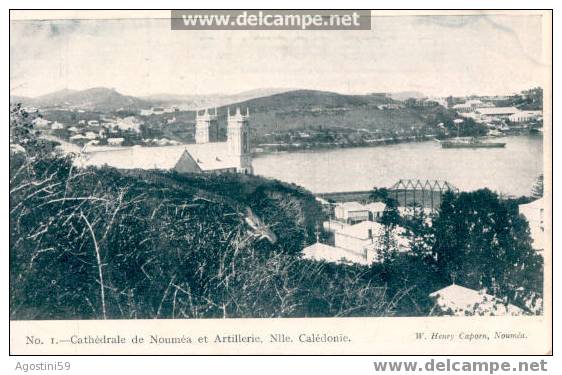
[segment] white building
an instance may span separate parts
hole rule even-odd
[[[121,145],[124,143],[124,138],[118,137],[120,138],[108,138],[107,141],[108,145],[116,146],[120,146]],[[104,164],[109,164],[107,163],[106,163]],[[117,156],[116,154],[115,156]]]
[[[47,120],[40,117],[36,118],[31,122],[37,127],[47,127],[50,123],[51,122]]]
[[[529,224],[531,239],[532,237],[532,246],[538,253],[542,255],[545,247],[545,238],[544,231],[545,227],[544,218],[544,198],[541,198],[527,204],[519,205],[519,213],[525,217]]]
[[[382,224],[370,221],[365,221],[352,225],[341,222],[333,221],[324,223],[324,227],[329,226],[329,230],[334,232],[334,246],[323,244],[318,242],[303,249],[302,252],[304,258],[313,260],[340,263],[351,263],[364,265],[368,265],[381,260],[381,251],[386,245],[384,242],[385,228]],[[392,230],[390,240],[394,242],[398,251],[403,252],[409,250],[409,241],[404,235],[404,229],[399,227]]]
[[[358,202],[353,201],[349,202],[344,202],[336,204],[334,211],[335,219],[350,224],[368,220],[375,221],[381,218],[386,206],[384,202],[374,202],[364,205],[363,205]]]
[[[97,138],[98,138],[98,134],[94,132],[90,131],[89,131],[85,133],[85,137],[88,139],[93,140]]]
[[[141,123],[133,116],[129,116],[122,119],[118,119],[114,121],[111,125],[117,127],[122,130],[129,130],[137,132],[140,132],[140,127]]]
[[[369,210],[362,205],[358,202],[342,202],[344,203],[339,203],[335,206],[334,213],[337,220],[343,221],[349,223],[364,221],[369,219]]]
[[[520,111],[518,112],[513,114],[508,117],[511,122],[517,123],[522,122],[526,122],[539,119],[542,115],[542,111]]]
[[[117,150],[97,151],[86,153],[76,162],[80,165],[85,166],[91,165],[98,166],[108,165],[121,169],[151,169],[174,170],[184,173],[195,173],[206,172],[217,173],[228,172],[253,173],[252,162],[249,143],[250,139],[249,111],[243,116],[238,108],[234,115],[228,114],[228,138],[226,142],[210,142],[208,138],[210,121],[200,121],[196,131],[201,132],[195,136],[199,143],[156,147],[144,147],[138,146],[121,148]],[[123,138],[108,138],[108,144],[119,145],[123,143]]]
[[[511,304],[507,304],[502,301],[493,295],[487,294],[484,290],[478,291],[458,285],[454,284],[429,294],[429,297],[435,300],[436,307],[441,313],[456,316],[511,316],[524,315],[524,311],[520,308]]]
[[[375,221],[379,220],[382,216],[386,208],[386,204],[382,202],[373,202],[364,206],[369,212],[369,220],[374,221]]]
[[[322,261],[339,264],[341,263],[367,265],[371,265],[372,260],[368,258],[367,254],[363,254],[348,250],[317,242],[316,243],[305,248],[302,251],[303,258],[316,261]]]
[[[480,108],[476,110],[482,117],[482,119],[499,119],[508,118],[515,113],[519,112],[519,109],[512,107],[492,107],[488,108]]]
[[[335,246],[341,248],[346,249],[366,258],[368,260],[375,260],[376,250],[379,247],[380,241],[385,232],[384,226],[380,223],[368,221],[364,221],[357,224],[343,227],[342,229],[336,231],[334,237]]]
[[[76,140],[81,140],[88,139],[85,135],[81,134],[76,134],[74,135],[69,137],[69,140],[75,141]]]
[[[64,125],[62,123],[55,121],[55,122],[51,124],[51,130],[59,130],[64,129]]]

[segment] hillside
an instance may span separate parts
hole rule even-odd
[[[324,316],[388,316],[394,312],[395,302],[383,285],[375,288],[365,268],[356,266],[339,266],[302,260],[298,254],[305,245],[314,241],[314,225],[320,218],[321,212],[313,196],[300,188],[253,176],[233,175],[180,175],[173,173],[138,171],[121,172],[112,168],[73,170],[68,160],[58,158],[43,152],[40,158],[28,159],[26,153],[35,154],[30,147],[24,152],[11,152],[10,239],[10,315],[12,319],[64,319],[249,318]]]
[[[12,101],[19,99],[24,105],[33,106],[40,108],[53,108],[70,109],[74,108],[78,109],[104,112],[120,110],[139,110],[142,108],[146,108],[151,105],[144,100],[134,97],[121,94],[114,89],[100,87],[79,91],[66,89],[34,98],[12,98]]]
[[[70,126],[81,120],[100,120],[104,113],[111,112],[120,117],[135,115],[145,124],[143,138],[167,138],[182,142],[193,142],[195,112],[178,105],[182,110],[161,115],[140,116],[140,109],[164,105],[176,105],[181,102],[184,106],[213,107],[210,103],[228,102],[218,108],[222,138],[226,137],[226,121],[228,107],[233,113],[236,107],[250,111],[253,135],[252,140],[255,145],[294,142],[285,138],[294,130],[314,132],[308,143],[319,144],[349,144],[366,145],[368,140],[425,135],[435,136],[441,134],[436,124],[443,123],[450,128],[456,114],[438,105],[424,106],[423,101],[401,102],[380,94],[358,95],[345,95],[333,92],[309,90],[296,90],[271,94],[279,89],[263,89],[222,97],[158,95],[142,99],[122,95],[113,89],[97,88],[81,91],[64,90],[27,101],[23,104],[39,107],[47,120],[61,122]]]
[[[302,128],[329,128],[340,127],[354,129],[366,129],[372,131],[398,130],[403,129],[419,128],[429,125],[436,125],[432,118],[440,114],[446,117],[451,117],[447,110],[439,106],[427,108],[410,108],[394,100],[375,95],[346,95],[330,92],[307,90],[298,90],[245,101],[231,105],[232,110],[236,107],[250,110],[253,128],[257,135],[275,131]],[[224,117],[229,106],[219,108],[219,113]],[[395,107],[391,109],[384,107],[389,105]]]

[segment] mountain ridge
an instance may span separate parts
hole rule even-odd
[[[372,98],[378,98],[378,96],[370,94],[344,94],[330,91],[306,89],[276,88],[263,88],[250,90],[234,94],[183,95],[165,93],[143,96],[132,96],[122,94],[113,88],[98,87],[81,90],[63,89],[35,97],[30,97],[14,95],[10,97],[11,102],[20,102],[25,105],[43,108],[56,108],[63,109],[67,108],[89,110],[104,112],[119,110],[130,110],[137,111],[155,106],[176,106],[183,110],[193,110],[208,107],[221,107],[243,103],[256,99],[273,97],[278,98],[280,94],[287,94],[291,96],[300,95],[301,100],[307,96],[313,96],[318,99],[333,96],[341,99],[334,101],[339,103],[352,102],[373,102]],[[424,95],[418,92],[404,92],[388,95],[392,100],[404,100],[395,98],[419,97]]]

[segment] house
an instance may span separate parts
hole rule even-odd
[[[55,121],[55,122],[51,124],[51,130],[59,130],[64,129],[64,125],[62,123]]]
[[[345,225],[340,228],[335,230],[334,235],[335,246],[358,252],[362,252],[366,248],[379,250],[385,240],[383,236],[387,235],[385,226],[377,222],[368,221],[364,221],[353,225]],[[399,226],[392,229],[389,240],[391,240],[400,252],[405,252],[410,250],[410,243],[406,236],[406,230]]]
[[[150,169],[173,170],[183,173],[217,173],[230,172],[253,173],[249,142],[249,111],[243,116],[238,108],[234,115],[228,114],[227,142],[210,142],[210,125],[216,118],[216,114],[210,115],[206,110],[203,116],[197,116],[196,137],[197,144],[187,144],[156,147],[144,147],[138,146],[126,147],[115,150],[96,151],[84,154],[77,162],[80,166],[100,166],[107,165],[122,169]],[[125,139],[122,138],[108,138],[108,145],[121,145]]]
[[[351,263],[364,265],[368,265],[380,261],[381,251],[384,247],[386,229],[382,224],[375,222],[365,221],[352,225],[337,221],[324,222],[324,227],[334,232],[334,245],[323,244],[318,242],[303,249],[302,252],[304,258],[313,260],[337,263]],[[390,240],[396,244],[398,251],[409,251],[410,247],[403,228],[397,227],[391,233]]]
[[[88,139],[93,140],[97,138],[98,138],[98,134],[94,132],[90,131],[89,131],[85,133],[85,137]]]
[[[524,315],[524,310],[514,305],[506,303],[494,296],[486,293],[483,289],[479,291],[453,284],[430,294],[429,297],[435,300],[435,308],[442,314],[457,316],[504,316],[508,315],[513,316]]]
[[[334,237],[335,246],[338,247],[350,250],[358,254],[365,254],[368,249],[372,249],[379,246],[379,241],[385,233],[385,227],[380,223],[368,221],[363,221],[359,223],[349,226],[345,226],[341,229],[336,231]]]
[[[69,136],[69,140],[73,141],[77,140],[81,140],[88,139],[85,135],[81,134],[76,134],[74,135],[70,137]]]
[[[133,116],[129,116],[122,119],[119,119],[112,123],[112,126],[115,126],[122,130],[140,132],[140,127],[141,123]]]
[[[511,122],[517,123],[522,122],[526,122],[539,119],[542,115],[542,111],[520,111],[518,112],[513,114],[508,117]]]
[[[22,106],[22,110],[28,113],[35,113],[39,112],[39,109],[35,107],[28,106],[24,106],[23,108]]]
[[[344,222],[335,220],[329,220],[323,222],[323,229],[328,232],[333,233],[337,231],[341,230],[345,227],[351,225]]]
[[[363,254],[346,249],[324,244],[319,242],[318,242],[303,249],[302,254],[303,258],[316,261],[322,261],[339,264],[344,263],[351,263],[355,264],[368,265],[372,263],[372,260],[368,258],[368,253]]]
[[[532,238],[532,246],[538,253],[542,255],[545,247],[545,238],[544,231],[545,227],[544,218],[544,213],[545,205],[544,198],[541,198],[527,204],[519,205],[519,213],[525,217],[529,225],[531,238]]]
[[[386,208],[386,204],[382,202],[373,202],[363,206],[368,210],[369,214],[369,220],[374,221],[375,221],[379,220],[382,216]]]
[[[369,220],[369,210],[367,209],[361,204],[357,202],[345,202],[337,204],[334,210],[335,218],[342,221],[350,223],[354,223],[362,221]]]
[[[114,146],[119,146],[123,144],[124,142],[124,138],[118,137],[120,138],[108,138],[107,141],[108,144]]]
[[[452,107],[452,109],[460,113],[465,113],[470,112],[474,110],[475,109],[468,104],[466,103],[460,103],[462,104],[457,104]]]
[[[477,109],[477,112],[484,117],[489,118],[494,118],[498,119],[507,118],[512,115],[519,112],[519,109],[512,107],[491,107],[489,108],[481,108]]]
[[[40,117],[37,118],[35,118],[32,122],[35,126],[40,128],[43,127],[47,127],[50,123],[51,122]]]

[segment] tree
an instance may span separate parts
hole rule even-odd
[[[466,193],[454,194],[449,192],[444,195],[439,214],[433,223],[435,241],[432,252],[436,265],[444,280],[452,281],[451,275],[455,275],[458,283],[474,289],[482,289],[495,290],[499,296],[520,305],[524,305],[524,300],[530,296],[542,295],[542,284],[543,266],[542,258],[532,249],[528,226],[515,209],[505,202],[499,200],[498,195],[486,189]]]
[[[381,217],[380,221],[383,225],[388,226],[392,226],[399,225],[401,221],[401,217],[398,211],[398,202],[392,197],[389,189],[385,188],[380,188],[374,187],[369,195],[369,199],[374,202],[383,202],[386,206]]]
[[[34,128],[33,121],[39,116],[35,114],[30,114],[22,108],[21,104],[10,105],[10,128],[9,132],[10,148],[12,152],[23,152],[29,157],[42,157],[46,156],[54,151],[55,143],[44,139],[40,138],[40,131]]]
[[[380,222],[384,225],[392,228],[401,224],[401,218],[398,209],[398,205],[395,199],[389,198],[385,200],[386,206],[381,217]]]
[[[390,194],[389,190],[386,188],[380,188],[374,187],[370,193],[369,195],[369,199],[374,202],[384,202],[389,198]]]

